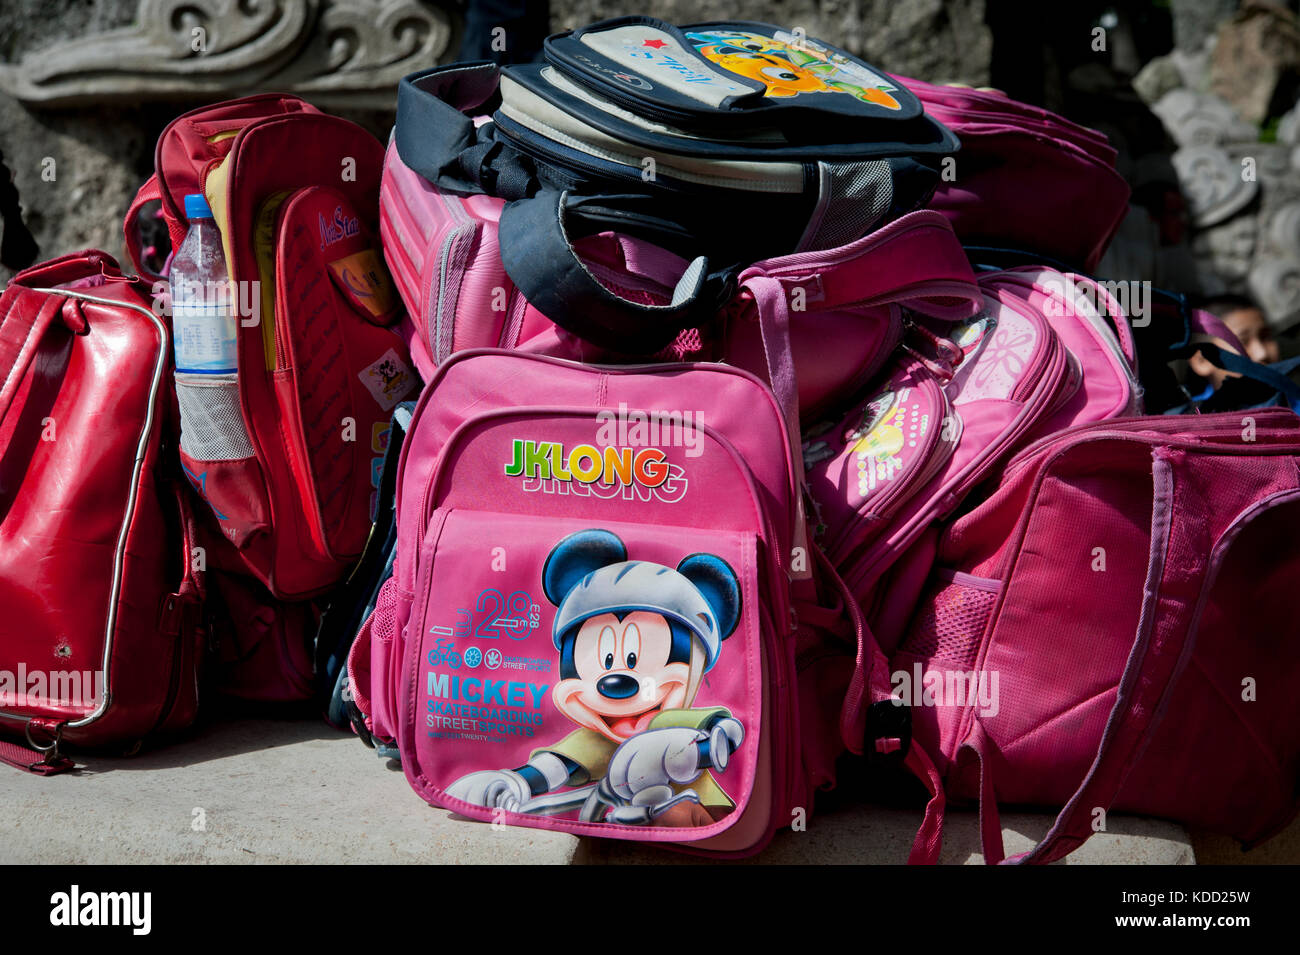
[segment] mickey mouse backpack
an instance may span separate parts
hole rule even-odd
[[[877,703],[888,697],[882,658],[833,570],[807,542],[801,503],[802,469],[786,400],[749,372],[715,362],[604,367],[493,349],[458,352],[440,366],[415,410],[403,450],[397,490],[395,566],[349,656],[349,683],[368,737],[385,748],[395,745],[408,782],[426,801],[472,819],[674,845],[725,856],[755,853],[833,778],[835,758],[844,750],[840,713],[856,658],[880,663],[862,668]]]

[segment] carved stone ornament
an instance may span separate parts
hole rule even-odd
[[[1243,119],[1253,124],[1263,123],[1268,117],[1276,95],[1300,68],[1300,19],[1282,3],[1271,0],[1242,0],[1240,9],[1230,20],[1220,25],[1211,59],[1211,89],[1230,104]]]
[[[1250,272],[1248,285],[1250,293],[1260,305],[1271,324],[1280,329],[1285,329],[1300,319],[1300,257],[1267,256],[1258,260]]]
[[[1204,47],[1194,52],[1187,51],[1176,48],[1168,55],[1177,68],[1182,78],[1182,85],[1194,91],[1204,91],[1208,84],[1210,51]]]
[[[1300,202],[1290,202],[1277,209],[1272,215],[1268,228],[1268,238],[1273,248],[1290,257],[1300,258]]]
[[[1238,161],[1245,156],[1250,156],[1256,159],[1258,175],[1267,192],[1274,181],[1289,176],[1289,151],[1284,144],[1272,143],[1257,143],[1243,148],[1239,147],[1231,152]]]
[[[1300,102],[1280,118],[1277,128],[1277,142],[1293,146],[1300,145]]]
[[[1254,260],[1257,244],[1257,222],[1255,216],[1241,215],[1221,225],[1200,232],[1192,239],[1192,249],[1198,261],[1208,262],[1214,274],[1228,282],[1233,283],[1245,280]]]
[[[1259,191],[1258,179],[1243,177],[1243,166],[1221,149],[1211,146],[1198,146],[1180,149],[1171,157],[1182,189],[1187,199],[1194,224],[1202,228],[1223,222],[1247,206]]]
[[[450,49],[454,31],[450,13],[424,0],[140,0],[134,25],[70,40],[26,54],[18,64],[0,65],[0,88],[25,103],[42,106],[82,105],[93,102],[196,98],[265,89],[298,93],[326,105],[387,108],[393,105],[393,89],[404,74],[436,64]]]
[[[1219,97],[1182,88],[1169,91],[1150,108],[1159,117],[1167,131],[1179,146],[1205,146],[1242,141],[1252,142],[1258,139],[1258,129],[1241,120],[1231,106]]]

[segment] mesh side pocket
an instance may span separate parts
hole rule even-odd
[[[193,459],[199,461],[217,461],[238,460],[251,457],[254,453],[244,422],[239,401],[238,381],[235,375],[196,375],[176,374],[175,379],[181,422],[180,450]]]
[[[812,221],[801,242],[798,251],[810,251],[834,248],[861,238],[876,227],[893,202],[893,170],[887,159],[866,162],[818,163],[820,200]]]
[[[654,360],[664,362],[674,362],[691,360],[702,353],[704,345],[700,330],[693,328],[689,328],[681,331],[673,342],[652,356]]]
[[[933,580],[928,584],[901,650],[924,659],[940,659],[951,663],[962,669],[972,669],[1001,586],[1000,582],[962,576]]]
[[[658,294],[649,290],[622,285],[616,282],[602,280],[600,284],[608,290],[619,296],[637,304],[653,306],[657,305],[661,306],[669,303],[669,296],[662,294]]]
[[[369,619],[372,637],[391,644],[397,635],[397,610],[398,598],[395,578],[391,577],[381,585],[375,605]]]

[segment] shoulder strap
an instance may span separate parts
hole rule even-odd
[[[0,741],[0,761],[15,768],[38,775],[48,776],[58,774],[74,768],[75,764],[73,760],[59,753],[60,724],[47,720],[32,719],[26,723],[27,740],[33,745],[27,746],[10,742]],[[54,741],[46,747],[39,747],[31,741],[32,726],[38,726],[52,735]]]
[[[29,289],[11,285],[4,295],[0,309],[0,421],[4,420],[18,392],[27,370],[48,330],[60,317],[62,302],[58,297],[44,295]]]
[[[1300,385],[1283,373],[1294,367],[1294,363],[1290,361],[1274,366],[1258,363],[1243,355],[1226,350],[1211,342],[1200,341],[1194,344],[1194,349],[1205,355],[1217,367],[1260,383],[1278,394],[1292,410],[1300,412]]]
[[[770,276],[797,284],[815,284],[815,299],[810,293],[808,301],[820,308],[898,304],[937,318],[953,321],[968,319],[978,311],[982,298],[966,253],[945,216],[931,210],[918,210],[899,217],[868,235],[838,249],[801,253],[764,260],[744,270],[737,279],[743,287],[759,276]]]

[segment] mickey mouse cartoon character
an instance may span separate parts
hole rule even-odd
[[[674,568],[647,561],[629,560],[622,539],[605,529],[579,531],[556,544],[542,571],[544,592],[556,608],[552,637],[560,658],[561,679],[551,695],[556,708],[579,727],[557,742],[535,750],[521,768],[469,773],[448,787],[449,795],[480,806],[552,815],[580,807],[581,821],[664,826],[707,826],[732,811],[735,805],[715,781],[744,739],[744,727],[724,706],[693,707],[703,677],[717,662],[723,641],[734,631],[741,615],[741,593],[736,574],[726,562],[711,554],[691,554]]]

